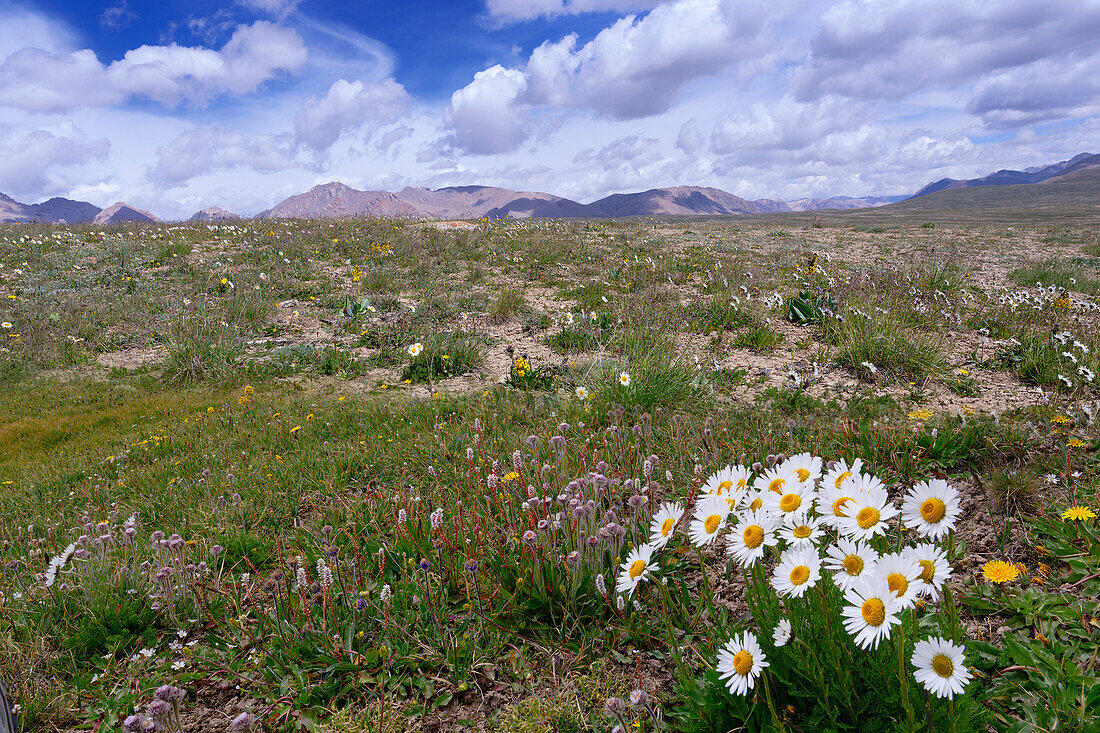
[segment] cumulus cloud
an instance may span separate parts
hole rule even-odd
[[[223,93],[244,94],[252,92],[265,82],[283,73],[296,71],[306,63],[307,52],[300,36],[293,30],[265,21],[259,21],[251,25],[241,25],[220,50],[173,45],[161,46],[145,45],[127,52],[122,59],[105,66],[87,49],[61,53],[25,48],[10,54],[0,66],[0,105],[36,112],[58,112],[80,107],[118,104],[132,97],[142,97],[167,105],[202,104]]]
[[[978,116],[990,127],[1013,128],[1061,118],[1100,113],[1100,48],[1094,54],[1083,53],[1069,59],[1043,59],[1020,69],[1006,70],[993,74],[977,83],[967,105],[967,111]]]
[[[838,98],[830,98],[811,103],[801,103],[789,96],[771,104],[757,103],[746,111],[732,115],[715,126],[710,148],[715,153],[735,156],[741,165],[765,166],[813,157],[839,157],[851,145],[875,143],[875,147],[865,151],[868,156],[879,152],[880,138],[871,126],[863,122],[867,116],[866,108]]]
[[[137,16],[128,6],[127,0],[121,0],[118,4],[107,8],[102,12],[98,19],[99,22],[102,27],[114,29],[120,29],[130,24],[137,19]]]
[[[403,124],[378,134],[375,144],[376,149],[380,152],[387,153],[396,153],[401,142],[411,136],[414,132],[413,128]]]
[[[1096,38],[1100,38],[1100,3],[1065,0],[1037,3],[1027,0],[982,1],[896,0],[889,2],[846,0],[825,9],[811,41],[809,57],[794,74],[792,88],[798,99],[808,100],[834,94],[859,99],[899,100],[921,90],[940,87],[968,90],[978,84],[969,108],[987,119],[999,121],[1036,119],[1045,110],[1066,110],[1097,99],[1096,85],[1083,78],[1084,84],[1074,91],[1071,84],[1058,84],[1064,67],[1095,65]],[[1054,75],[1043,80],[1063,88],[1051,92],[1034,83],[1013,90],[1009,77],[1033,83],[1052,70]]]
[[[238,0],[239,4],[243,6],[281,20],[286,18],[291,13],[295,11],[301,0]]]
[[[472,83],[453,95],[450,118],[460,145],[470,152],[502,152],[516,149],[534,128],[526,121],[532,108],[567,108],[586,111],[614,119],[636,119],[662,113],[674,104],[684,87],[694,80],[719,74],[738,61],[761,55],[768,42],[764,30],[768,20],[776,16],[776,4],[722,0],[679,0],[659,6],[643,17],[628,15],[601,31],[594,39],[582,45],[576,33],[555,42],[546,41],[534,50],[523,69],[506,69],[499,65],[478,73]],[[455,123],[467,120],[480,124],[494,118],[507,134],[487,140],[468,125],[460,131]]]
[[[38,197],[45,192],[53,192],[64,183],[57,175],[57,169],[81,165],[106,158],[110,151],[110,143],[105,139],[89,140],[82,131],[68,121],[51,126],[40,128],[28,128],[7,124],[0,124],[0,160],[4,161],[0,169],[0,190],[19,196],[29,193],[31,197]]]
[[[349,81],[342,79],[335,82],[324,97],[318,100],[312,98],[307,101],[297,116],[295,125],[296,137],[299,143],[316,151],[322,151],[333,145],[346,130],[367,126],[374,127],[395,122],[408,112],[411,106],[411,99],[403,86],[389,78],[378,82]]]
[[[217,124],[193,128],[179,136],[159,151],[157,163],[147,172],[147,178],[152,182],[169,187],[178,186],[195,177],[224,169],[243,168],[264,172],[273,172],[295,167],[309,168],[297,160],[297,148],[290,134],[262,135],[250,138]]]
[[[472,83],[452,94],[450,107],[446,115],[447,124],[453,129],[457,144],[469,152],[477,154],[494,154],[513,150],[526,140],[531,131],[531,125],[527,122],[525,110],[516,102],[527,88],[527,78],[522,72],[496,65],[476,73]]]
[[[699,129],[695,117],[683,123],[677,137],[676,147],[687,154],[692,155],[704,147],[706,141]]]
[[[506,21],[522,21],[531,20],[541,17],[552,17],[564,15],[573,15],[591,12],[604,12],[613,11],[618,12],[648,10],[660,4],[663,0],[486,0],[486,11],[490,18]]]

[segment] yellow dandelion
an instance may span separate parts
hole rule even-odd
[[[988,562],[982,566],[982,574],[987,581],[999,584],[1002,584],[1016,579],[1020,573],[1020,568],[1015,564],[1010,562],[998,560]]]
[[[1094,519],[1096,516],[1095,512],[1089,507],[1080,505],[1076,505],[1065,510],[1061,515],[1063,520],[1080,521]]]
[[[933,412],[925,409],[920,409],[910,412],[908,415],[909,418],[915,420],[926,420],[933,416]]]
[[[1077,438],[1073,438],[1067,441],[1067,446],[1073,448],[1079,448],[1085,446],[1084,442]]]

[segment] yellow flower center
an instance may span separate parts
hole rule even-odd
[[[864,568],[864,561],[860,556],[853,554],[847,556],[842,563],[845,570],[850,576],[857,576],[861,574]]]
[[[745,546],[751,549],[755,549],[761,545],[764,539],[764,534],[762,528],[757,525],[751,525],[743,531],[743,539]]]
[[[665,519],[661,526],[660,532],[663,537],[667,537],[672,530],[675,524],[675,519],[671,517]]]
[[[948,678],[952,676],[954,669],[954,665],[951,659],[945,655],[940,654],[933,657],[931,664],[933,671],[942,678]]]
[[[883,602],[876,598],[870,598],[864,602],[861,609],[862,617],[868,625],[876,627],[881,626],[885,621],[885,607]]]
[[[836,488],[840,489],[842,484],[852,476],[851,472],[845,471],[839,475],[836,479],[834,483]]]
[[[751,670],[753,665],[753,659],[751,653],[745,650],[741,650],[734,656],[733,663],[734,671],[741,676],[747,676]]]
[[[771,481],[768,486],[768,490],[772,492],[778,493],[782,493],[781,490],[785,483],[785,479],[781,478],[776,478]]]
[[[808,479],[810,475],[810,471],[805,468],[797,468],[796,473],[800,482],[804,482]]]
[[[905,576],[899,573],[890,573],[887,577],[888,584],[891,591],[895,593],[899,597],[903,595],[907,592],[909,583]]]
[[[750,503],[749,508],[751,511],[755,511],[761,508],[762,504],[762,500],[758,497]]]
[[[847,516],[843,509],[844,504],[852,500],[851,497],[841,497],[832,504],[832,509],[834,516],[843,517]]]
[[[859,527],[863,529],[869,529],[875,526],[880,520],[880,511],[871,507],[865,507],[857,513],[856,520]]]
[[[799,565],[792,569],[790,576],[790,582],[794,585],[801,585],[807,582],[810,574],[809,568],[803,565]]]
[[[923,568],[919,578],[926,583],[931,583],[935,575],[935,567],[934,562],[927,560],[920,560],[919,565]]]
[[[746,480],[742,478],[738,480],[738,488],[743,490],[746,486]]]
[[[811,527],[806,525],[801,525],[794,528],[792,532],[795,538],[803,539],[809,537],[812,531]]]
[[[920,513],[922,518],[929,523],[938,523],[946,516],[946,507],[944,502],[938,498],[933,497],[925,500],[920,507]]]
[[[719,494],[727,492],[732,488],[732,481],[726,480],[719,483],[718,488],[718,492]]]
[[[801,504],[802,499],[799,495],[790,493],[783,496],[780,501],[779,506],[783,512],[788,513],[792,512],[798,509]]]
[[[631,579],[635,579],[643,573],[646,567],[646,562],[640,559],[634,561],[630,566],[628,572]]]
[[[721,522],[721,515],[713,514],[708,516],[704,522],[704,528],[707,534],[714,534],[717,530]]]

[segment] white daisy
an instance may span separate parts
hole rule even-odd
[[[696,505],[693,515],[693,519],[689,528],[689,536],[692,543],[697,547],[701,547],[712,542],[717,536],[729,517],[731,510],[727,501],[723,498],[711,495],[702,495]]]
[[[918,579],[921,574],[921,567],[916,560],[910,558],[907,553],[889,553],[883,555],[879,558],[875,572],[877,576],[885,578],[891,591],[895,593],[900,607],[904,609],[912,608],[915,604],[920,586]]]
[[[931,693],[938,697],[952,699],[957,694],[961,694],[969,681],[970,677],[966,664],[964,647],[952,644],[949,640],[937,637],[915,643],[911,661],[912,665],[917,668],[914,677]]]
[[[918,564],[921,572],[917,579],[917,594],[931,598],[934,601],[938,600],[943,586],[953,573],[945,551],[931,543],[921,543],[905,551],[910,558]]]
[[[651,570],[656,569],[657,565],[651,561],[655,549],[647,544],[643,544],[630,552],[626,560],[622,563],[616,585],[616,591],[630,596],[642,581],[649,579]]]
[[[790,640],[792,631],[791,622],[787,619],[780,619],[773,632],[773,642],[776,647],[781,647],[787,644]]]
[[[421,352],[423,348],[423,343],[417,342],[409,346],[407,350],[408,354],[412,357],[417,357]]]
[[[799,483],[796,477],[790,472],[779,466],[766,470],[753,481],[752,488],[759,490],[771,492],[780,495],[786,492],[788,486],[795,485]]]
[[[762,510],[764,505],[764,495],[769,492],[765,490],[749,489],[747,493],[742,497],[739,508],[740,511],[755,511]]]
[[[575,387],[575,393],[578,399],[583,401],[589,398],[589,392],[586,388],[582,386]]]
[[[625,371],[621,371],[619,375],[619,383],[624,387],[629,387],[631,383],[631,377],[629,373]]]
[[[843,591],[849,590],[862,578],[870,577],[874,574],[879,556],[877,552],[867,544],[853,541],[843,537],[838,540],[837,544],[829,547],[825,561],[826,567],[834,572],[833,579],[835,584]]]
[[[825,488],[831,487],[839,490],[844,484],[854,476],[859,473],[862,467],[862,460],[857,458],[850,466],[843,460],[834,463],[832,468],[827,471],[822,479],[822,487]]]
[[[855,643],[863,649],[877,648],[882,639],[890,639],[891,627],[901,623],[897,615],[900,610],[895,594],[891,591],[885,578],[875,576],[861,579],[855,586],[845,592],[845,599],[849,605],[842,610],[845,628],[854,638]]]
[[[851,501],[857,497],[858,493],[852,480],[852,475],[848,474],[840,483],[840,487],[829,481],[823,481],[817,497],[817,507],[822,515],[822,522],[838,530],[846,515],[846,509]]]
[[[807,589],[813,587],[820,578],[820,559],[815,548],[811,547],[791,548],[783,553],[778,564],[773,572],[772,584],[779,595],[787,597],[801,597]]]
[[[741,465],[730,465],[718,471],[708,479],[701,489],[704,493],[721,496],[731,502],[731,506],[735,506],[744,496],[748,490],[751,473],[749,469]]]
[[[763,496],[764,506],[768,511],[777,516],[800,512],[806,512],[812,509],[816,495],[812,484],[798,483],[794,478],[794,474],[788,474],[788,478],[779,493],[769,490]]]
[[[651,533],[650,543],[656,550],[664,547],[672,537],[676,525],[684,515],[684,507],[678,503],[663,503],[653,518],[650,529]]]
[[[807,452],[804,452],[788,458],[781,466],[794,474],[800,483],[809,484],[816,487],[817,481],[821,478],[822,468],[822,459]]]
[[[955,529],[955,523],[960,513],[960,497],[957,490],[941,479],[934,479],[913,486],[903,499],[901,517],[905,526],[916,530],[923,536],[936,541]]]
[[[886,531],[887,522],[899,513],[890,503],[888,494],[878,478],[861,475],[853,479],[854,488],[859,489],[858,496],[843,506],[847,515],[839,523],[839,530],[853,539],[867,540]]]
[[[717,654],[717,669],[720,679],[724,680],[731,693],[745,695],[755,687],[756,679],[769,664],[754,635],[747,631],[740,637],[734,636]]]
[[[727,551],[730,557],[735,558],[742,567],[750,567],[758,560],[763,557],[766,547],[778,544],[778,539],[776,535],[777,521],[763,509],[744,513],[737,516],[737,522],[730,535]]]
[[[822,520],[810,517],[804,509],[787,514],[783,515],[783,524],[779,531],[779,536],[791,546],[805,545],[814,547],[823,534],[819,527]]]

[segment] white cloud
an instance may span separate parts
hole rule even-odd
[[[507,21],[522,21],[531,20],[541,17],[552,17],[564,15],[573,15],[591,12],[604,12],[613,11],[618,12],[648,10],[666,0],[486,0],[486,12],[491,18]]]
[[[123,28],[136,20],[137,16],[128,6],[127,0],[122,0],[117,4],[107,8],[102,12],[98,19],[101,26],[106,28],[117,29]]]
[[[411,106],[411,99],[402,85],[390,78],[377,82],[349,81],[341,79],[334,83],[323,98],[319,100],[311,98],[304,104],[296,119],[295,131],[298,142],[316,151],[323,151],[333,145],[346,130],[391,123],[396,121],[408,112]]]
[[[221,50],[178,46],[142,46],[127,52],[122,59],[105,66],[87,49],[60,53],[28,48],[11,53],[0,66],[0,104],[35,112],[58,112],[80,107],[118,104],[132,97],[144,97],[166,105],[203,104],[222,94],[247,94],[284,72],[292,72],[302,67],[307,57],[306,49],[296,31],[265,21],[259,21],[249,26],[240,26]]]
[[[195,177],[226,169],[243,168],[259,171],[273,172],[295,167],[308,168],[308,164],[297,161],[297,149],[290,134],[272,135],[260,135],[249,139],[240,133],[216,124],[191,129],[176,138],[158,152],[158,161],[147,173],[149,180],[163,186],[172,187],[180,185]]]
[[[740,60],[766,55],[767,42],[766,23],[777,16],[783,4],[726,0],[680,0],[659,6],[643,18],[630,14],[601,31],[593,40],[581,46],[576,33],[555,42],[546,41],[534,50],[523,69],[506,69],[498,65],[477,74],[473,82],[452,97],[452,117],[456,122],[469,118],[480,124],[491,117],[509,133],[487,140],[468,125],[455,133],[459,144],[469,152],[502,152],[516,149],[535,128],[527,119],[531,109],[544,108],[580,110],[615,119],[636,119],[662,113],[671,108],[687,85],[697,79],[718,75]]]
[[[296,10],[302,0],[238,0],[239,4],[243,6],[281,20],[285,19],[289,15]]]
[[[497,65],[476,73],[472,82],[452,94],[450,107],[446,116],[447,123],[453,130],[458,145],[473,154],[494,154],[513,150],[529,137],[532,127],[527,121],[525,111],[515,103],[527,88],[527,78],[522,72]]]
[[[0,124],[0,180],[0,190],[13,195],[37,199],[66,188],[70,182],[58,175],[57,170],[81,165],[106,158],[110,150],[110,143],[105,139],[89,140],[83,132],[71,123],[61,123],[47,127],[28,128],[7,124]]]
[[[998,94],[1004,90],[1007,106],[1002,121],[1015,116],[1024,122],[1042,109],[1064,109],[1097,99],[1096,85],[1088,83],[1074,95],[1068,87],[1052,95],[1033,83],[1025,90],[1012,88],[1010,77],[1036,81],[1044,70],[1056,72],[1046,80],[1056,83],[1064,67],[1092,63],[1100,33],[1100,3],[1090,0],[1052,0],[1040,4],[1029,0],[960,0],[949,2],[938,0],[845,0],[825,9],[810,44],[810,56],[794,75],[792,87],[799,99],[808,100],[828,95],[896,101],[924,89],[943,87],[967,90],[976,83],[980,89],[970,107],[997,119]],[[1036,93],[1039,98],[1022,99]]]
[[[698,127],[696,119],[692,118],[687,121],[682,125],[676,140],[676,147],[687,154],[691,155],[702,149],[705,144],[705,140]]]

